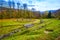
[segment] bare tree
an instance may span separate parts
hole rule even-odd
[[[25,11],[27,8],[27,4],[25,3],[23,4],[25,16],[26,19],[26,11]]]
[[[27,9],[27,4],[25,2],[23,5],[24,9]]]
[[[15,9],[15,2],[12,0],[13,9]]]
[[[9,17],[10,15],[10,19],[11,17],[11,0],[8,1],[9,7],[10,8],[8,13],[10,14]]]
[[[2,10],[3,4],[3,0],[0,0],[0,8],[1,6],[0,11],[1,9],[1,14],[2,14],[3,11]],[[3,15],[1,15],[1,18],[2,20],[3,16]]]
[[[43,20],[42,15],[41,13],[40,23],[43,23]]]
[[[20,3],[19,2],[17,3],[17,8],[18,8],[18,15],[19,15],[19,7],[20,7]],[[18,18],[17,18],[17,21],[18,21]],[[19,17],[19,16],[18,16]]]
[[[3,4],[3,0],[0,0],[0,4],[1,8],[0,7],[1,13],[0,11],[1,15],[0,13],[0,18],[3,19],[3,14],[2,16],[3,12],[2,10]],[[2,28],[2,23],[1,26]],[[2,21],[2,20],[1,19],[1,21]]]
[[[15,9],[15,4],[14,0],[12,0],[12,5],[13,9],[12,12],[14,15]],[[13,18],[13,15],[12,16]]]

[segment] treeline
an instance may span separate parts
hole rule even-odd
[[[26,10],[27,8],[27,4],[25,3],[21,4],[23,5],[23,9],[25,10],[21,10],[21,6],[20,2],[15,3],[14,1],[9,0],[8,3],[9,8],[5,8],[3,7],[4,1],[2,0],[0,2],[1,2],[0,5],[0,19],[9,18],[37,18],[37,17],[34,13],[33,15],[34,12]],[[17,9],[15,9],[15,7],[17,4]],[[36,13],[39,14],[39,13],[40,12]],[[15,6],[15,4],[16,4],[16,5]]]
[[[60,19],[60,9],[59,9],[54,12],[48,11],[46,11],[40,15],[43,15],[40,17],[45,18],[51,18]]]
[[[14,9],[10,8],[12,9],[8,8],[4,8],[4,6],[0,11],[0,19],[4,19],[15,18],[55,18],[60,19],[60,9],[58,10],[54,13],[50,11],[46,11],[43,13],[42,13],[38,11],[32,11],[19,9]]]
[[[40,18],[40,12],[33,12],[28,10],[24,10],[20,9],[21,10],[17,9],[12,9],[6,8],[2,8],[2,10],[0,10],[0,19],[4,19],[13,18]]]
[[[16,3],[13,1],[9,0],[8,3],[9,8],[7,8],[3,7],[4,1],[5,0],[1,0],[0,3],[0,19],[4,19],[13,18],[55,18],[60,19],[60,9],[58,10],[54,13],[50,11],[46,11],[43,13],[42,13],[38,11],[31,11],[27,10],[28,8],[26,3],[24,3],[22,4],[23,6],[24,11],[23,9],[22,11],[21,4],[22,3],[18,2]],[[15,4],[17,5],[17,9],[15,9]],[[35,10],[34,7],[33,10]]]
[[[55,18],[60,19],[60,9],[58,10],[57,10],[55,14],[54,13]]]

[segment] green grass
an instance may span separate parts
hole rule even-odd
[[[21,31],[22,30],[21,32],[18,32],[13,35],[3,38],[2,40],[55,40],[56,37],[60,36],[60,20],[54,19],[43,19],[44,22],[42,23],[40,23],[40,19],[36,19],[36,20],[32,22],[33,21],[27,22],[28,21],[20,22],[13,21],[9,22],[11,21],[5,22],[7,24],[4,24],[4,21],[2,24],[5,26],[10,24],[9,23],[12,25],[17,25],[15,26],[13,26],[9,27],[11,26],[7,27],[1,27],[0,29],[0,33],[1,31],[0,35],[9,33],[10,32],[14,29],[15,29],[20,28]],[[34,24],[34,26],[30,28],[26,29],[25,27],[22,28],[19,27],[23,27],[22,26],[23,25],[25,24],[29,24],[27,23]],[[54,31],[47,33],[49,34],[47,34],[43,32],[47,29],[49,30],[53,30]],[[41,26],[44,26],[42,28],[38,28]],[[18,25],[21,25],[21,26],[17,26]],[[5,32],[6,31],[8,32]],[[0,23],[0,24],[1,24],[1,23]]]
[[[0,35],[6,34],[10,32],[15,29],[23,27],[24,24],[29,23],[28,21],[22,21],[24,22],[19,21],[15,21],[10,19],[11,20],[6,19],[8,20],[5,19],[4,20],[0,20],[0,26],[1,24],[0,29]],[[16,19],[15,18],[15,20],[16,20]]]

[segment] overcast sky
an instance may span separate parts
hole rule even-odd
[[[34,9],[42,11],[49,10],[55,10],[60,8],[60,0],[14,0],[15,2],[26,3],[29,5],[36,5],[34,6],[33,7],[33,8],[36,8]],[[31,9],[32,7],[31,7],[31,6],[27,8]],[[8,0],[6,0],[6,1],[7,1]]]

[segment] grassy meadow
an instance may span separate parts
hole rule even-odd
[[[18,19],[18,22],[17,19],[0,19],[0,26],[1,24],[0,29],[0,38],[2,34],[3,35],[5,35],[4,37],[0,39],[3,40],[56,40],[60,35],[60,20],[54,19],[43,19],[39,20],[41,19]],[[24,25],[26,24],[33,24],[33,26],[28,28],[27,29]],[[11,32],[16,30],[18,30],[18,31],[8,36],[7,34],[6,36],[5,34],[13,33]],[[42,22],[41,24],[41,20],[42,20]]]

